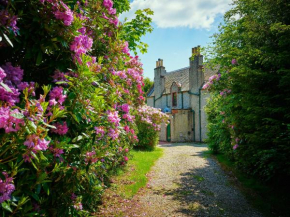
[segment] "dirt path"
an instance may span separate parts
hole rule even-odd
[[[157,217],[166,216],[170,217],[181,216],[205,216],[216,217],[220,216],[241,217],[261,217],[262,215],[250,207],[250,206],[238,189],[231,185],[227,176],[213,159],[204,157],[203,152],[207,150],[206,145],[188,144],[164,144],[159,146],[164,149],[164,155],[157,162],[150,174],[150,180],[148,184],[148,189],[136,195],[132,201],[127,202],[129,209],[123,211],[121,216],[148,216]]]

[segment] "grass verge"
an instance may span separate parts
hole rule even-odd
[[[146,175],[150,170],[156,161],[158,159],[162,156],[163,152],[162,148],[157,148],[151,151],[145,150],[131,150],[132,158],[124,171],[119,170],[114,182],[116,184],[111,184],[117,194],[125,198],[131,198],[137,193],[140,188],[144,187],[147,183],[148,179]]]
[[[289,190],[289,186],[284,185],[266,184],[260,180],[254,177],[250,177],[241,171],[236,168],[234,163],[228,159],[222,154],[218,154],[214,155],[211,151],[204,152],[204,157],[208,157],[211,156],[217,160],[223,169],[231,178],[231,183],[238,187],[252,205],[254,207],[260,211],[264,216],[271,217],[285,217],[289,216],[290,210]]]

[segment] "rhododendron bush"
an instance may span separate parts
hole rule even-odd
[[[137,57],[130,56],[127,42],[118,36],[122,29],[122,25],[118,20],[117,14],[128,9],[128,2],[116,1],[118,12],[111,0],[72,1],[46,0],[32,0],[30,1],[0,1],[0,131],[0,215],[30,216],[34,215],[49,216],[84,216],[94,212],[110,173],[117,167],[124,165],[128,160],[128,152],[137,141],[135,118],[137,112],[135,108],[144,103],[142,88],[143,84],[142,66]]]
[[[139,141],[137,145],[138,147],[142,147],[148,149],[154,149],[158,143],[159,141],[159,132],[161,129],[161,123],[168,124],[169,118],[170,117],[159,109],[148,106],[144,105],[140,107],[139,107],[137,111],[138,111],[138,115],[136,117],[136,122],[138,130],[138,137]]]

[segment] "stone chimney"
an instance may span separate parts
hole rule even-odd
[[[162,59],[158,59],[158,61],[156,61],[156,68],[154,70],[154,88],[155,98],[159,98],[162,94],[164,90],[165,86],[165,78],[164,76],[166,73],[165,67],[163,65],[163,61]]]
[[[189,80],[189,87],[190,91],[194,93],[198,93],[199,88],[200,88],[204,81],[203,62],[203,55],[200,54],[200,46],[192,48],[192,55],[189,60],[190,60]]]

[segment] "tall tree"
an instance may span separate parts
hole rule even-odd
[[[224,24],[220,26],[220,32],[214,36],[215,42],[208,50],[209,54],[215,57],[211,63],[220,65],[220,75],[212,77],[210,82],[204,86],[211,91],[213,99],[209,103],[207,109],[209,120],[209,137],[210,145],[213,150],[223,152],[236,161],[239,166],[249,173],[257,174],[267,179],[271,179],[276,176],[290,176],[290,163],[288,159],[290,152],[290,114],[289,110],[290,104],[290,50],[290,3],[283,0],[235,0],[233,8],[225,14]]]

